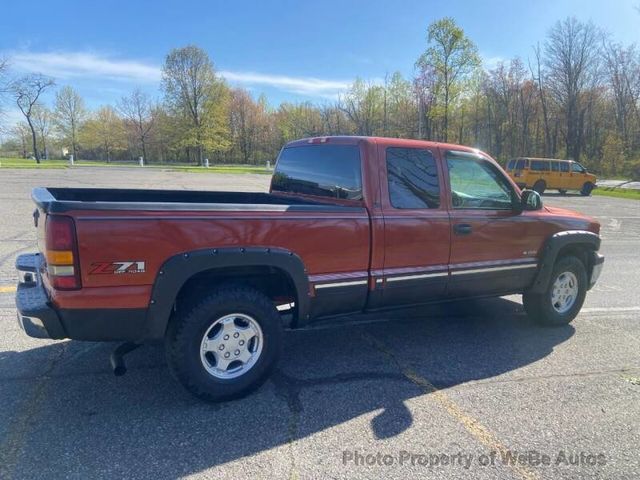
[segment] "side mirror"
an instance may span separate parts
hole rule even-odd
[[[523,210],[533,211],[542,209],[543,204],[542,199],[538,192],[531,190],[524,190],[521,195],[520,208]]]

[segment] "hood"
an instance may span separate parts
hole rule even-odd
[[[578,212],[562,208],[548,206],[544,206],[545,211],[550,215],[560,224],[565,228],[569,229],[584,230],[590,231],[599,235],[600,228],[600,224],[598,221],[591,217]]]

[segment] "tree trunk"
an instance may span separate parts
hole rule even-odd
[[[32,143],[34,154],[36,161],[37,164],[40,164],[40,158],[37,146],[37,136],[35,130],[29,117],[27,117],[27,122],[31,131],[32,135]]]

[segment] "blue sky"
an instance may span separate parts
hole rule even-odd
[[[206,49],[220,72],[233,85],[243,86],[257,95],[265,93],[270,103],[276,105],[285,100],[322,102],[336,97],[356,77],[375,80],[398,70],[409,77],[415,61],[426,45],[426,29],[429,23],[444,16],[452,16],[477,45],[488,66],[517,55],[526,59],[535,43],[543,40],[550,25],[572,14],[582,20],[590,20],[610,32],[614,39],[625,43],[640,42],[640,0],[553,0],[521,1],[514,0],[458,1],[454,0],[360,1],[201,1],[72,1],[68,0],[20,2],[5,0],[0,13],[0,54],[10,57],[15,73],[38,71],[54,76],[58,85],[70,84],[78,89],[91,107],[114,102],[135,87],[141,87],[159,98],[159,69],[167,52],[172,48],[192,43]]]

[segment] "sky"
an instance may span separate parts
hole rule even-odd
[[[265,94],[270,104],[276,106],[284,101],[309,101],[320,103],[333,100],[357,77],[376,82],[397,70],[408,77],[413,74],[415,61],[426,48],[426,31],[429,23],[446,16],[453,17],[475,43],[488,69],[501,60],[519,56],[526,61],[536,43],[542,41],[553,23],[569,16],[594,23],[609,32],[614,40],[627,44],[640,42],[640,0],[486,0],[482,1],[430,0],[251,1],[168,1],[104,0],[100,2],[61,0],[2,1],[0,12],[0,56],[8,57],[15,75],[37,72],[55,77],[57,86],[70,85],[79,91],[91,108],[113,103],[135,88],[141,88],[160,100],[161,66],[167,53],[174,48],[194,43],[208,51],[217,71],[232,85],[247,88],[255,96]],[[18,112],[6,103],[4,109],[7,116],[17,118]]]

